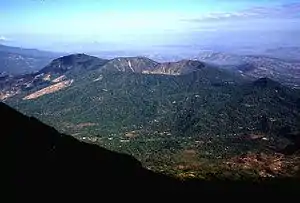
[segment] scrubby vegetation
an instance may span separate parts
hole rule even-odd
[[[267,168],[277,164],[277,153],[293,142],[286,134],[291,133],[298,133],[300,120],[299,91],[284,86],[266,78],[259,79],[253,82],[221,69],[201,65],[199,69],[188,74],[176,76],[171,75],[145,74],[104,69],[89,68],[89,71],[82,71],[78,69],[64,73],[67,78],[74,80],[72,85],[60,91],[42,96],[33,100],[22,100],[22,94],[7,100],[7,103],[28,115],[34,116],[63,132],[89,142],[93,142],[110,149],[134,155],[147,167],[157,171],[161,171],[181,177],[208,177],[213,175],[230,177],[235,174],[233,178],[252,175],[265,176],[278,176],[296,173],[299,160],[292,156],[285,156],[280,158],[280,169],[272,170]]]

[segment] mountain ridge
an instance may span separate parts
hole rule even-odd
[[[81,71],[81,69],[91,70],[98,67],[98,66],[102,66],[109,61],[105,59],[102,59],[84,54],[70,54],[72,55],[68,55],[55,59],[49,64],[45,67],[40,70],[37,74],[62,74],[66,72],[75,67],[79,70],[76,71]],[[75,70],[70,70],[73,71]]]
[[[73,80],[78,76],[86,74],[87,72],[100,71],[100,72],[113,71],[129,72],[141,74],[150,74],[173,75],[179,75],[188,74],[194,71],[197,71],[206,66],[204,63],[192,60],[182,60],[177,62],[159,63],[145,57],[120,57],[109,60],[83,54],[71,54],[55,59],[49,64],[37,72],[30,74],[6,77],[1,77],[0,82],[2,87],[1,96],[2,100],[20,93],[20,92],[29,90],[35,87],[40,89],[47,87],[44,85],[50,85],[55,82],[58,78],[65,80]]]

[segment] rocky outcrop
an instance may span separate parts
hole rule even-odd
[[[142,73],[147,74],[153,74],[172,75],[181,75],[191,73],[191,72],[196,71],[204,67],[205,65],[205,64],[199,61],[187,60],[183,60],[176,62],[172,62],[162,63],[154,67],[153,69],[149,70],[143,70]]]
[[[33,93],[23,98],[25,100],[34,99],[42,96],[48,94],[53,93],[60,90],[70,86],[73,82],[73,80],[68,80],[60,82],[59,82],[53,85],[51,85],[47,87]]]
[[[111,60],[102,67],[103,70],[114,71],[129,72],[138,73],[142,73],[143,71],[152,70],[156,65],[157,67],[158,63],[150,59],[143,57],[122,57],[118,58],[115,58]]]

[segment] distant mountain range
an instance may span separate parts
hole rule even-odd
[[[202,51],[194,58],[202,61],[215,64],[221,67],[239,72],[243,75],[253,78],[267,77],[290,86],[298,87],[300,84],[300,62],[291,61],[268,57],[266,56],[244,55],[239,55],[222,53],[218,52],[208,51]]]
[[[276,48],[268,49],[264,51],[264,55],[266,55],[275,58],[297,62],[300,62],[300,47],[278,47],[280,48]]]
[[[37,50],[35,49],[25,49],[17,47],[13,47],[2,45],[0,43],[0,76],[9,75],[13,75],[29,73],[37,71],[44,67],[54,59],[60,56],[61,56],[61,54]]]
[[[298,58],[299,54],[299,48],[295,47],[280,47],[282,48],[269,49],[262,52],[261,55],[241,55],[222,52],[208,51],[199,51],[197,55],[182,53],[182,55],[173,55],[168,53],[164,54],[153,54],[145,53],[144,55],[154,60],[158,60],[167,67],[168,61],[173,62],[183,61],[187,59],[197,60],[236,72],[241,75],[254,79],[265,77],[267,77],[289,86],[298,87],[300,84],[300,62]],[[48,65],[51,61],[63,55],[62,53],[57,53],[42,51],[35,49],[23,49],[23,48],[0,45],[0,76],[11,75],[17,75],[36,72]],[[103,52],[105,58],[111,58],[112,56],[125,55],[131,55],[136,52],[112,52]],[[161,72],[159,67],[157,65],[156,70],[152,70],[153,74],[156,71]],[[123,57],[118,57],[111,60],[121,60]],[[126,57],[129,58],[147,58],[145,57]],[[132,67],[136,68],[137,67],[134,63]],[[143,70],[145,74],[148,70],[148,69]],[[155,66],[158,62],[153,61]],[[108,62],[107,67],[111,63],[115,62]],[[104,61],[108,61],[108,59],[103,59]]]

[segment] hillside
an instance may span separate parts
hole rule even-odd
[[[130,154],[137,158],[148,168],[181,177],[209,177],[208,171],[220,171],[221,176],[235,176],[240,173],[244,176],[254,176],[271,177],[295,175],[298,170],[295,166],[299,163],[298,156],[293,153],[298,151],[297,139],[292,139],[286,135],[290,133],[295,134],[298,138],[300,111],[299,105],[300,97],[299,91],[285,86],[268,78],[263,78],[253,81],[232,72],[198,61],[185,60],[177,62],[160,63],[141,57],[117,58],[108,61],[80,54],[57,59],[36,74],[2,79],[2,100],[24,113],[35,117],[63,132],[85,141],[95,143],[113,150]],[[246,170],[241,169],[245,166],[235,163],[246,158],[252,161],[261,158],[260,167],[252,163]],[[292,155],[277,155],[291,145],[294,149]],[[275,162],[272,166],[277,164],[280,159],[280,167],[269,169],[266,163]]]
[[[199,180],[189,180],[183,181],[150,171],[142,167],[141,163],[132,157],[127,155],[114,152],[107,150],[96,145],[88,144],[77,140],[70,136],[60,133],[53,128],[46,125],[34,118],[25,116],[0,102],[0,113],[5,116],[1,126],[4,134],[1,138],[1,157],[2,165],[0,177],[2,189],[0,193],[3,197],[9,197],[10,194],[15,194],[9,199],[27,200],[38,199],[47,197],[48,201],[63,197],[68,198],[68,200],[82,198],[86,200],[90,197],[95,198],[94,194],[101,194],[101,198],[107,197],[112,198],[109,194],[113,191],[119,195],[125,195],[122,199],[136,197],[137,193],[140,195],[146,195],[151,193],[151,196],[159,197],[176,192],[176,194],[188,194],[195,192],[203,197],[210,197],[217,194],[223,197],[228,197],[235,196],[242,193],[244,194],[262,192],[261,195],[295,195],[299,184],[298,179],[284,178],[286,179],[264,179],[257,182],[250,180],[237,181],[231,180],[214,179],[209,181]],[[11,129],[9,126],[15,126]]]
[[[236,82],[241,82],[240,78],[222,70],[206,66],[200,62],[194,61],[183,61],[164,64],[159,64],[148,59],[144,58],[132,58],[114,59],[102,64],[102,60],[87,56],[75,55],[77,56],[69,56],[54,60],[52,63],[44,68],[23,85],[37,84],[30,90],[18,85],[20,91],[12,101],[17,101],[19,108],[23,105],[35,108],[29,111],[37,113],[41,111],[60,115],[60,113],[56,112],[51,108],[57,108],[58,111],[71,107],[73,109],[63,116],[58,116],[55,120],[60,118],[65,122],[69,122],[65,117],[71,117],[75,120],[80,120],[83,118],[91,118],[98,122],[104,124],[98,129],[105,128],[118,132],[125,127],[133,130],[140,125],[152,126],[155,119],[173,119],[177,106],[177,102],[181,102],[185,100],[189,97],[193,98],[197,93],[201,99],[201,94],[205,94],[214,89],[218,92],[222,85],[226,88],[231,89]],[[73,82],[71,86],[63,91],[58,91],[53,94],[49,94],[41,97],[36,100],[27,101],[28,93],[34,93],[37,88],[41,90],[52,84],[56,84],[56,80],[61,77],[62,81],[73,80]],[[62,106],[61,101],[68,101],[72,100],[73,104],[69,106]],[[42,103],[53,104],[45,106],[39,110],[40,106],[36,104],[40,99]],[[85,63],[93,64],[88,70],[86,65],[81,65],[82,56]],[[75,62],[69,63],[70,57],[74,58]],[[82,74],[75,74],[79,71]],[[93,109],[88,111],[86,108]],[[77,119],[74,115],[78,115]],[[85,104],[82,104],[83,99]]]
[[[262,88],[257,87],[257,82],[253,83],[227,71],[196,61],[185,60],[177,62],[163,63],[159,64],[146,58],[119,58],[108,61],[80,54],[67,56],[57,59],[34,75],[22,78],[23,83],[18,84],[19,91],[11,102],[17,101],[19,110],[28,110],[28,112],[35,112],[36,116],[50,120],[55,120],[60,126],[64,123],[96,123],[93,127],[96,134],[124,133],[135,130],[156,129],[160,131],[173,131],[169,133],[185,134],[189,132],[196,132],[200,134],[233,134],[240,131],[259,132],[259,113],[264,112],[268,119],[274,120],[281,126],[283,120],[294,129],[299,112],[296,104],[298,92],[285,87],[275,82],[269,82],[273,85]],[[38,100],[31,100],[30,94],[45,95],[37,97],[32,96]],[[215,124],[224,125],[224,128],[212,128]],[[232,118],[236,118],[236,122],[232,126]],[[56,86],[62,89],[62,91],[55,91]],[[271,111],[271,106],[266,106],[270,103],[274,106]],[[291,115],[287,120],[286,115]],[[43,90],[47,94],[42,94]],[[55,115],[52,119],[50,115]],[[27,87],[31,85],[31,89]],[[276,125],[272,128],[276,129]]]
[[[24,197],[38,197],[52,193],[49,198],[57,197],[63,195],[72,194],[80,188],[80,192],[90,192],[95,190],[94,186],[98,185],[97,190],[108,191],[127,191],[126,186],[130,181],[131,189],[137,190],[142,186],[157,192],[162,191],[163,187],[172,185],[179,188],[181,183],[166,176],[159,175],[144,169],[138,161],[127,155],[109,151],[94,145],[84,143],[77,140],[70,136],[59,133],[53,128],[42,123],[34,118],[27,117],[21,114],[0,102],[0,109],[1,115],[6,115],[5,120],[1,126],[5,132],[5,136],[1,138],[1,155],[3,166],[0,171],[5,172],[5,178],[1,172],[1,185],[4,189],[4,191],[13,192]],[[15,128],[10,128],[7,126],[15,126]]]

